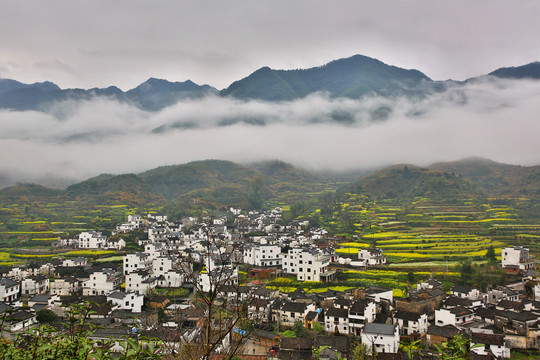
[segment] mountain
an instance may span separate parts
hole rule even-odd
[[[6,79],[0,79],[0,94],[13,90],[29,88],[35,88],[39,89],[43,91],[60,90],[60,88],[55,84],[51,82],[45,82],[30,84],[24,84],[14,80]]]
[[[516,67],[506,67],[500,68],[488,74],[494,76],[501,78],[514,79],[540,79],[540,62],[533,62],[528,64]]]
[[[429,168],[456,174],[471,182],[475,183],[482,188],[491,196],[536,196],[540,195],[540,166],[534,166],[528,167],[498,163],[492,160],[475,157],[471,157],[460,160],[451,162],[441,162],[430,165]]]
[[[125,92],[114,86],[106,88],[80,89],[62,89],[55,84],[49,82],[29,84],[23,84],[14,80],[6,79],[0,79],[0,109],[23,111],[32,110],[36,111],[49,112],[56,102],[70,100],[90,100],[96,98],[106,98],[121,102],[127,102],[147,111],[158,111],[183,99],[190,98],[199,98],[211,93],[217,93],[217,90],[207,85],[198,85],[190,81],[182,82],[173,82],[151,78],[135,88]]]
[[[360,55],[356,55],[349,58],[332,61],[324,66],[300,70],[273,70],[267,67],[263,67],[245,78],[231,84],[228,88],[221,91],[221,95],[244,99],[257,99],[271,101],[284,101],[298,99],[316,92],[328,93],[332,97],[338,97],[359,98],[365,95],[371,95],[375,94],[384,96],[407,95],[421,95],[436,88],[435,82],[418,70],[408,70],[384,64],[379,60]]]
[[[103,204],[126,204],[138,206],[155,202],[164,204],[164,200],[160,195],[153,192],[150,186],[135,174],[129,174],[115,175],[103,174],[70,186],[66,188],[65,195],[73,199],[85,199],[83,200]]]
[[[228,161],[214,160],[197,161],[185,164],[159,167],[139,174],[125,174],[117,175],[103,174],[72,185],[63,190],[49,188],[32,184],[21,184],[0,190],[0,210],[16,204],[33,204],[64,203],[68,206],[123,205],[141,207],[150,205],[165,206],[164,211],[174,216],[180,216],[208,209],[226,209],[230,206],[238,206],[246,209],[263,206],[306,203],[315,196],[334,190],[336,198],[348,193],[362,194],[374,199],[401,199],[408,200],[418,197],[426,197],[432,200],[451,202],[458,199],[481,199],[487,196],[521,198],[525,197],[531,199],[528,206],[532,209],[537,204],[536,200],[540,194],[540,166],[529,167],[501,164],[485,159],[471,158],[453,162],[433,164],[430,168],[423,168],[412,165],[394,165],[372,173],[353,181],[330,179],[315,175],[278,160],[250,164],[245,166]],[[535,209],[531,210],[536,214],[540,209]]]
[[[198,98],[213,93],[217,93],[217,90],[207,85],[198,85],[189,80],[182,82],[170,82],[166,80],[151,78],[145,82],[133,89],[127,91],[126,96],[130,101],[140,105],[143,109],[151,111],[157,111],[174,104],[183,99],[190,98]]]
[[[196,190],[211,188],[232,184],[246,188],[248,187],[251,180],[257,175],[255,171],[229,161],[215,160],[205,160],[192,162],[186,164],[160,167],[139,174],[139,177],[151,187],[153,191],[162,195],[167,198],[172,199],[190,192]]]
[[[412,165],[394,165],[376,172],[368,175],[353,183],[344,187],[344,191],[367,195],[376,198],[411,199],[415,197],[426,197],[435,200],[450,200],[461,199],[480,198],[485,195],[480,187],[453,174],[447,172],[419,167]]]
[[[376,59],[361,55],[355,55],[351,57],[336,60],[322,66],[305,69],[287,70],[275,70],[264,66],[245,78],[234,82],[228,87],[220,91],[208,85],[198,85],[189,80],[182,82],[171,82],[166,80],[151,78],[138,86],[125,92],[114,86],[102,89],[62,89],[55,84],[50,82],[27,84],[8,79],[0,79],[0,109],[6,109],[22,111],[31,110],[49,112],[55,102],[69,100],[88,100],[98,97],[103,97],[122,102],[127,102],[147,111],[158,111],[184,99],[200,98],[209,94],[213,94],[240,99],[253,99],[269,101],[288,101],[305,97],[314,93],[324,93],[332,97],[360,98],[364,96],[375,95],[390,97],[398,96],[423,97],[431,93],[443,91],[451,86],[459,86],[478,78],[472,78],[462,82],[451,81],[434,81],[420,71],[413,69],[409,70],[386,64]],[[540,61],[521,66],[496,69],[488,75],[502,78],[523,79],[540,79]],[[264,119],[224,119],[223,126],[239,121],[264,125]],[[374,119],[385,118],[385,108],[373,114]],[[177,127],[192,127],[197,124],[177,123]],[[343,116],[337,113],[336,121],[346,121]],[[154,132],[160,132],[167,129],[157,128]]]

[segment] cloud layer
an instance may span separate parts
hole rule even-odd
[[[36,112],[0,112],[0,151],[3,155],[0,161],[0,174],[10,174],[14,181],[27,181],[49,179],[49,185],[59,178],[82,179],[101,173],[139,172],[159,166],[211,158],[245,162],[269,159],[280,159],[308,169],[350,170],[405,162],[423,165],[437,161],[453,160],[474,155],[514,164],[532,165],[540,163],[540,121],[540,81],[514,81],[486,78],[463,86],[452,86],[446,91],[421,100],[372,98],[358,100],[329,98],[323,94],[316,94],[297,101],[276,104],[257,101],[239,101],[215,96],[180,102],[157,113],[149,113],[128,105],[101,98],[90,101],[57,103],[48,114]]]

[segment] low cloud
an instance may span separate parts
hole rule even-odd
[[[3,155],[0,162],[0,174],[16,174],[19,181],[38,181],[56,185],[59,178],[82,179],[102,173],[139,172],[159,166],[211,158],[247,162],[269,159],[280,159],[308,169],[345,170],[374,167],[398,163],[425,165],[437,161],[448,161],[474,155],[512,164],[532,165],[540,163],[540,123],[536,120],[540,109],[540,82],[499,80],[487,77],[464,85],[450,86],[448,90],[417,100],[405,98],[391,99],[372,97],[359,100],[330,98],[324,94],[315,94],[300,100],[278,104],[259,101],[243,101],[212,96],[201,99],[180,102],[157,113],[149,113],[132,106],[102,98],[89,101],[68,101],[55,104],[48,113],[0,111],[0,150]]]

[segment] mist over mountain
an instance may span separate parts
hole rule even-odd
[[[198,85],[188,80],[184,82],[171,82],[164,80],[151,78],[135,88],[125,92],[113,85],[107,88],[79,89],[63,89],[50,82],[30,84],[24,84],[10,79],[0,79],[0,108],[20,111],[33,110],[47,112],[51,112],[55,102],[91,100],[95,98],[103,98],[131,104],[147,111],[157,111],[174,104],[185,99],[199,98],[217,92],[217,90],[207,85]]]
[[[131,104],[147,111],[158,111],[187,99],[195,99],[210,95],[230,96],[239,99],[254,99],[268,101],[290,101],[303,98],[315,93],[326,93],[332,98],[344,97],[354,99],[358,99],[365,96],[379,96],[386,97],[409,96],[423,97],[435,92],[439,92],[459,83],[452,81],[434,81],[417,69],[410,70],[388,65],[376,59],[361,55],[355,55],[348,58],[336,60],[322,66],[307,69],[289,70],[274,70],[264,66],[243,79],[234,82],[228,87],[220,91],[208,85],[199,85],[189,80],[182,82],[171,82],[166,80],[151,78],[134,88],[125,92],[114,86],[106,88],[82,89],[63,89],[51,82],[25,84],[9,79],[0,79],[0,108],[20,111],[31,110],[50,112],[54,102],[73,100],[77,101],[88,100],[101,97]],[[540,63],[536,62],[524,66],[498,69],[488,74],[495,77],[509,79],[540,79]]]
[[[401,69],[364,56],[358,55],[306,70],[273,70],[265,67],[221,91],[206,85],[198,85],[190,81],[176,82],[151,78],[133,89],[125,91],[113,86],[102,89],[62,89],[51,83],[23,84],[13,80],[0,80],[0,150],[4,155],[0,164],[0,186],[8,186],[20,182],[36,182],[45,185],[63,187],[100,174],[140,173],[151,168],[206,159],[222,159],[242,164],[277,159],[314,172],[334,170],[336,181],[352,178],[343,174],[348,171],[353,174],[398,163],[409,163],[421,166],[476,155],[504,163],[532,165],[540,164],[540,142],[536,139],[540,129],[537,115],[540,110],[540,83],[535,76],[536,62],[510,71],[504,69],[463,82],[449,81],[434,81],[420,71]]]

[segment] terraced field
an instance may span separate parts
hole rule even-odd
[[[422,268],[436,270],[447,267],[452,268],[461,261],[470,259],[477,263],[485,262],[488,249],[492,246],[498,259],[502,247],[517,245],[528,246],[533,254],[539,252],[538,243],[540,236],[540,224],[521,221],[518,210],[508,205],[496,205],[496,199],[492,199],[494,203],[478,204],[465,200],[460,203],[445,204],[432,202],[428,199],[422,198],[404,207],[393,205],[362,204],[362,214],[370,214],[367,220],[358,219],[359,224],[350,236],[358,240],[339,242],[336,252],[343,256],[354,258],[359,249],[374,246],[383,249],[391,268],[410,269]]]

